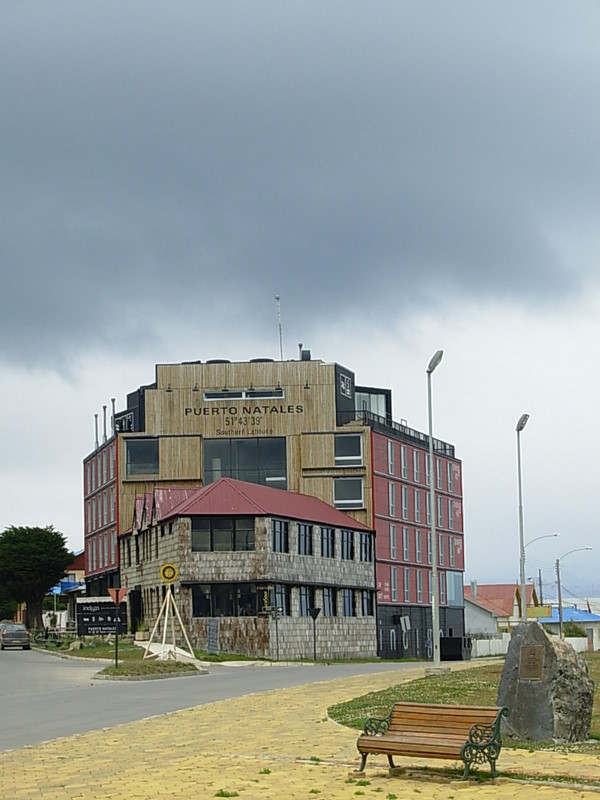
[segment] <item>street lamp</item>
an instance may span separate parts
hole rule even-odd
[[[431,375],[440,363],[443,356],[443,350],[438,350],[431,359],[427,368],[428,411],[429,451],[429,472],[431,543],[432,565],[431,575],[432,587],[432,604],[433,670],[439,669],[440,665],[439,607],[439,591],[437,563],[438,553],[435,522],[436,516],[434,475],[432,395],[431,384]]]
[[[523,528],[522,480],[521,467],[521,451],[520,436],[527,423],[529,418],[529,414],[522,414],[518,421],[516,428],[517,438],[518,481],[519,511],[519,532],[520,554],[520,615],[521,621],[526,621],[525,575],[525,550]]]
[[[573,553],[586,550],[586,551],[593,550],[592,546],[587,546],[582,548],[577,548],[573,550],[569,551],[559,558],[556,559],[557,588],[558,594],[559,629],[559,638],[563,640],[563,624],[562,601],[560,575],[560,562],[567,556]]]

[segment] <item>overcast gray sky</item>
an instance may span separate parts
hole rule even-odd
[[[513,581],[519,573],[515,423],[524,411],[532,415],[522,438],[526,541],[560,530],[560,539],[537,542],[527,548],[528,576],[543,571],[544,592],[554,593],[554,559],[597,540],[598,377],[594,358],[599,324],[600,100],[600,6],[593,2],[331,2],[11,2],[0,0],[0,253],[3,279],[0,320],[2,385],[0,525],[53,523],[81,548],[81,461],[93,445],[93,414],[114,395],[122,408],[127,392],[153,379],[154,362],[280,355],[274,294],[280,294],[285,357],[294,358],[300,341],[324,361],[338,361],[356,372],[357,382],[393,388],[395,417],[426,430],[425,367],[436,348],[446,352],[434,379],[435,434],[454,443],[463,462],[467,579]],[[560,573],[568,593],[600,596],[599,552],[569,554]]]

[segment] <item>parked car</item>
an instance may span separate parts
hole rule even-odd
[[[7,622],[0,623],[0,649],[3,650],[8,647],[20,647],[23,649],[30,649],[30,638],[29,633],[26,627],[23,623]]]

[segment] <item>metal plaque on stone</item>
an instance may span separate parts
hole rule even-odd
[[[543,674],[544,649],[543,645],[522,645],[520,651],[519,680],[542,680]]]

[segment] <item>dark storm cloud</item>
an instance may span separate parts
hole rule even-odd
[[[242,324],[244,310],[279,291],[286,299],[286,317],[309,321],[358,309],[398,315],[435,297],[475,297],[553,303],[580,289],[594,268],[576,257],[575,240],[591,236],[598,209],[598,7],[587,3],[356,3],[347,1],[310,3],[101,3],[5,4],[0,35],[2,216],[0,242],[4,276],[0,318],[4,357],[29,362],[51,358],[59,363],[81,347],[113,347],[125,338],[140,346],[177,319],[200,312],[206,321],[222,316],[222,302]]]

